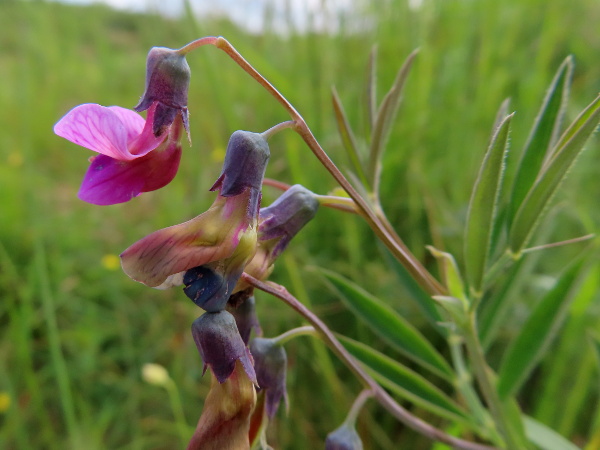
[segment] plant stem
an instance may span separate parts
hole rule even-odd
[[[205,44],[211,44],[222,50],[274,97],[290,115],[295,124],[294,130],[298,133],[321,163],[355,202],[358,211],[379,238],[412,275],[425,291],[433,295],[445,294],[445,289],[414,256],[399,237],[390,234],[364,198],[358,193],[333,162],[322,148],[314,136],[303,118],[281,93],[238,53],[236,49],[223,37],[206,39]],[[193,42],[180,50],[195,48]]]
[[[299,327],[289,330],[274,338],[272,340],[278,344],[282,345],[286,343],[290,340],[296,337],[308,335],[312,335],[313,336],[317,334],[313,326],[302,326],[304,327]]]
[[[175,383],[172,379],[169,379],[167,383],[165,384],[165,388],[168,394],[171,405],[172,410],[175,418],[182,443],[185,447],[187,445],[189,438],[188,426],[185,417],[178,389]]]
[[[505,414],[503,406],[496,389],[491,370],[487,364],[478,335],[476,324],[476,316],[472,310],[466,325],[463,329],[465,342],[475,375],[483,396],[498,428],[504,439],[508,449],[520,449],[519,440],[513,436]]]
[[[355,400],[344,422],[347,426],[353,427],[355,426],[357,418],[362,408],[368,399],[374,395],[371,389],[364,389],[358,396]]]
[[[249,284],[282,300],[304,317],[319,333],[323,340],[327,345],[361,381],[373,394],[373,396],[387,411],[408,427],[431,439],[450,445],[457,449],[472,450],[490,450],[495,448],[463,440],[447,434],[415,416],[401,406],[364,370],[357,361],[343,346],[320,318],[313,313],[288,292],[283,286],[270,282],[263,282],[244,272],[241,278]]]

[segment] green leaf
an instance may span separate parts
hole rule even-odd
[[[422,376],[411,370],[398,362],[362,343],[343,336],[337,335],[338,339],[351,354],[366,366],[369,372],[378,383],[402,397],[432,412],[452,420],[465,420],[467,416],[463,409],[443,392]]]
[[[548,89],[546,96],[536,119],[525,147],[514,180],[510,204],[511,221],[537,177],[543,162],[549,154],[554,142],[558,137],[563,115],[568,98],[573,69],[573,60],[570,56],[562,63]]]
[[[366,179],[361,158],[356,140],[348,120],[346,114],[335,87],[332,87],[332,101],[337,124],[341,139],[350,161],[351,165],[358,175],[362,182],[366,182]]]
[[[323,275],[341,299],[354,314],[384,340],[408,357],[439,376],[451,381],[453,377],[453,371],[446,361],[423,335],[387,305],[355,284],[335,273],[321,268],[318,273]]]
[[[441,266],[445,286],[448,290],[449,295],[458,299],[464,302],[467,302],[463,281],[454,257],[449,253],[441,251],[432,246],[427,246],[427,248],[433,256],[437,259]]]
[[[478,297],[481,293],[485,271],[490,250],[493,229],[499,194],[501,189],[504,170],[504,163],[507,150],[509,126],[512,115],[508,115],[500,124],[495,131],[488,150],[485,156],[473,189],[469,206],[465,231],[465,245],[464,252],[466,275],[472,292]]]
[[[381,167],[381,159],[385,145],[386,145],[392,123],[395,119],[402,96],[401,96],[405,82],[413,62],[419,50],[414,50],[408,57],[398,72],[393,85],[385,96],[377,112],[372,134],[371,139],[368,174],[376,193]]]
[[[576,159],[583,149],[584,145],[596,128],[600,119],[600,95],[579,115],[558,141],[550,159],[543,165],[540,174],[519,208],[512,224],[509,236],[509,244],[511,251],[518,256],[528,242],[534,229],[542,217],[550,200]]]
[[[580,258],[563,273],[554,286],[535,307],[530,316],[523,326],[520,333],[508,348],[499,371],[498,391],[501,398],[507,398],[518,390],[544,354],[562,323],[570,302],[573,297],[583,273],[582,268],[583,260]]]
[[[367,106],[366,110],[367,112],[367,133],[370,137],[372,131],[375,125],[376,112],[377,106],[377,91],[376,87],[377,83],[377,74],[376,70],[377,64],[377,46],[373,46],[369,56],[369,60],[367,70],[367,76],[365,98]]]
[[[398,260],[392,256],[387,248],[378,240],[378,245],[389,267],[393,269],[403,287],[405,288],[409,295],[415,302],[420,311],[422,312],[430,324],[443,336],[447,335],[446,329],[439,324],[443,319],[435,302],[430,295],[426,293],[423,289],[415,280],[404,266],[398,262]]]
[[[530,417],[526,416],[524,418],[525,433],[528,439],[540,448],[544,450],[580,450],[580,448],[552,429]]]

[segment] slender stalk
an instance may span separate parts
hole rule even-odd
[[[500,399],[496,389],[491,370],[487,364],[478,335],[476,324],[475,313],[471,312],[468,323],[464,328],[464,338],[467,349],[474,372],[483,396],[498,428],[505,441],[507,448],[514,449],[520,449],[519,440],[513,436]]]
[[[276,344],[282,345],[292,339],[296,337],[308,335],[312,335],[313,336],[317,334],[313,326],[305,326],[301,327],[298,327],[287,331],[276,337],[272,339]]]
[[[482,404],[479,397],[476,393],[472,384],[472,376],[467,368],[464,360],[462,346],[463,340],[455,331],[451,331],[447,339],[450,349],[453,366],[456,372],[455,388],[463,398],[471,412],[483,428],[483,431],[487,433],[487,437],[492,441],[496,443],[502,442],[502,438],[499,435],[495,425],[488,412]]]
[[[164,385],[169,397],[170,402],[182,443],[182,445],[186,446],[189,439],[189,432],[178,389],[174,381],[170,377],[166,384]]]
[[[359,414],[367,400],[374,395],[371,389],[364,389],[358,396],[355,400],[344,422],[348,426],[354,427]]]
[[[242,279],[249,284],[282,300],[305,318],[319,333],[326,344],[373,394],[374,398],[391,414],[408,427],[433,440],[450,445],[457,449],[472,450],[490,450],[495,448],[463,440],[447,434],[415,416],[401,406],[364,370],[353,356],[348,352],[324,323],[313,313],[288,292],[283,286],[270,282],[260,281],[244,272]]]
[[[287,121],[278,124],[261,133],[263,137],[267,140],[271,138],[273,135],[282,130],[292,128],[296,125],[294,121]]]

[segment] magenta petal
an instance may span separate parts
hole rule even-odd
[[[137,170],[137,160],[131,161],[119,161],[104,155],[99,155],[93,159],[83,181],[78,196],[81,200],[98,205],[108,205],[126,202],[130,200],[141,193],[145,183],[144,177],[144,173]]]
[[[141,115],[130,109],[123,108],[119,106],[111,106],[107,108],[112,112],[117,115],[124,126],[126,130],[127,134],[127,142],[129,143],[135,139],[141,134],[145,124],[145,119]]]
[[[155,149],[163,142],[169,132],[165,132],[157,136],[154,135],[153,128],[154,117],[157,106],[156,102],[150,106],[147,114],[147,118],[143,127],[134,139],[129,142],[129,151],[138,157],[143,156]],[[125,110],[132,113],[138,115],[134,111]]]
[[[58,135],[77,144],[99,153],[121,161],[128,161],[138,157],[131,154],[128,149],[128,132],[119,115],[114,112],[109,108],[96,104],[83,104],[72,109],[55,125],[54,132]]]
[[[173,142],[166,150],[158,150],[138,159],[131,161],[118,161],[104,155],[99,155],[94,158],[85,176],[78,195],[80,199],[93,204],[102,205],[108,205],[126,202],[143,192],[147,192],[161,188],[170,182],[174,177],[177,171],[181,155],[181,147]]]

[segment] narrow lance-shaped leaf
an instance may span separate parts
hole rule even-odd
[[[550,151],[559,135],[561,123],[568,98],[573,69],[573,60],[569,55],[561,65],[549,87],[524,149],[514,180],[510,204],[510,219],[512,220],[527,193],[535,181],[545,159],[550,155]]]
[[[367,70],[367,75],[365,96],[367,119],[366,134],[370,140],[372,131],[375,126],[376,113],[377,107],[377,46],[373,46],[369,56],[369,60]]]
[[[581,257],[564,272],[555,285],[536,306],[528,319],[522,327],[520,333],[511,344],[507,350],[499,372],[498,391],[501,398],[507,398],[518,390],[539,361],[550,344],[562,323],[571,300],[582,277],[582,267],[583,261]]]
[[[466,414],[463,409],[443,392],[424,377],[413,371],[400,363],[364,344],[343,336],[338,335],[338,339],[350,353],[367,367],[370,373],[378,382],[398,395],[422,407],[427,410],[453,420],[465,420]]]
[[[509,233],[509,245],[512,253],[518,255],[527,244],[534,229],[541,219],[553,195],[580,153],[588,139],[595,130],[600,120],[600,95],[579,115],[558,141],[550,159],[544,165],[535,183],[528,193],[516,214]]]
[[[581,450],[580,448],[552,429],[540,422],[530,417],[525,416],[524,419],[525,432],[528,439],[540,448],[546,450]]]
[[[443,336],[447,335],[447,329],[440,325],[443,319],[435,302],[430,295],[426,293],[423,289],[415,280],[404,266],[398,262],[396,258],[392,257],[388,250],[378,240],[378,245],[387,264],[396,274],[400,283],[403,285],[410,297],[412,299],[431,325]]]
[[[391,88],[385,96],[378,110],[371,138],[371,143],[369,151],[369,161],[368,174],[372,183],[375,192],[377,192],[381,167],[381,159],[385,145],[386,145],[392,123],[396,117],[398,109],[402,96],[401,96],[405,82],[413,62],[418,52],[416,49],[408,57],[400,69]]]
[[[334,111],[338,128],[342,142],[347,153],[352,167],[363,183],[367,181],[364,173],[363,164],[356,139],[354,135],[348,120],[346,114],[335,87],[332,87],[332,99]]]
[[[467,279],[471,290],[476,296],[480,295],[491,243],[491,238],[499,195],[501,188],[508,142],[509,126],[512,115],[508,115],[500,124],[494,134],[487,152],[485,156],[473,189],[469,206],[465,231],[465,243],[464,254]]]
[[[343,301],[361,321],[371,328],[376,334],[405,355],[437,375],[448,380],[452,379],[453,371],[446,361],[423,335],[407,321],[379,299],[366,292],[360,287],[339,275],[322,268],[319,273],[323,275]]]

